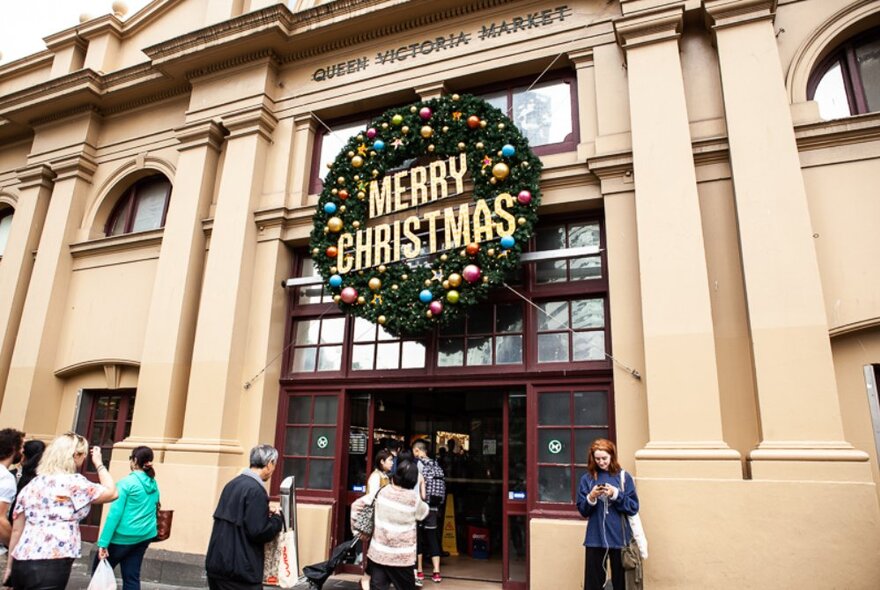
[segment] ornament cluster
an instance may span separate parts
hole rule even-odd
[[[333,297],[342,310],[383,325],[386,331],[397,336],[420,336],[463,315],[468,307],[486,299],[490,291],[518,268],[519,258],[532,233],[540,200],[539,181],[542,163],[530,150],[527,140],[502,112],[478,97],[451,95],[389,110],[371,122],[367,129],[351,138],[329,167],[313,222],[310,245],[312,256]],[[502,192],[514,197],[515,232],[490,241],[465,243],[462,247],[411,260],[405,260],[341,274],[337,268],[339,235],[367,226],[369,185],[413,158],[441,159],[465,154],[473,183],[473,200],[484,199],[491,203]]]

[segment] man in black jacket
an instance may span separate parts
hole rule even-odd
[[[206,557],[206,568],[210,590],[262,590],[264,554],[264,544],[273,539],[283,528],[282,515],[277,507],[270,507],[268,494],[263,483],[269,480],[276,466],[279,451],[268,445],[260,445],[250,450],[250,468],[245,470],[225,486],[214,514],[214,523]]]

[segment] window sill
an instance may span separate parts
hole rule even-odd
[[[101,238],[75,243],[70,245],[71,254],[73,258],[83,258],[96,255],[100,255],[120,252],[149,247],[160,246],[163,238],[164,228]]]

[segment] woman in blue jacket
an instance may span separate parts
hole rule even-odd
[[[157,534],[157,508],[160,498],[152,462],[154,457],[152,449],[146,446],[139,446],[133,450],[130,456],[131,473],[117,483],[117,489],[119,493],[118,499],[112,503],[97,544],[98,551],[94,564],[96,568],[99,559],[107,559],[112,568],[120,564],[123,582],[123,590],[140,590],[140,579],[141,567],[147,547]]]
[[[619,590],[625,589],[625,576],[621,559],[621,549],[627,545],[632,535],[626,516],[638,514],[639,502],[632,477],[624,471],[625,485],[621,486],[622,471],[618,462],[615,444],[605,439],[597,439],[591,444],[588,460],[588,472],[581,477],[576,504],[581,515],[589,519],[584,544],[586,548],[584,580],[584,590],[602,590],[606,579],[607,568],[610,563],[613,588]]]

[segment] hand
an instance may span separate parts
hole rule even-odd
[[[108,558],[109,557],[109,553],[107,548],[99,547],[98,549],[98,553],[97,553],[99,560],[103,560]]]
[[[96,469],[98,469],[103,466],[103,459],[101,449],[98,445],[91,448],[91,459]]]
[[[270,514],[281,514],[281,510],[280,505],[278,502],[270,502],[269,506],[269,510]]]
[[[597,501],[598,497],[602,495],[604,486],[602,485],[597,485],[590,491],[589,495],[589,499],[593,502]]]

